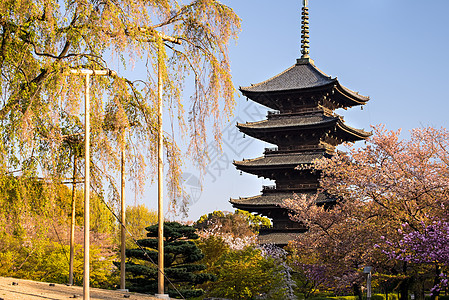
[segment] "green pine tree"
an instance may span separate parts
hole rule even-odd
[[[214,275],[202,272],[206,269],[205,265],[196,263],[205,256],[192,240],[198,239],[198,235],[195,232],[195,228],[175,222],[164,222],[164,271],[170,282],[174,284],[179,291],[185,298],[198,297],[205,293],[194,286],[208,281],[212,281],[216,279]],[[148,238],[137,241],[145,249],[126,249],[126,256],[131,259],[126,265],[126,270],[130,276],[128,286],[131,291],[142,292],[153,294],[157,293],[157,267],[153,262],[157,263],[158,254],[157,249],[158,239],[157,241],[158,225],[153,225],[146,228]],[[166,279],[165,281],[166,292],[172,297],[179,297],[178,293]]]

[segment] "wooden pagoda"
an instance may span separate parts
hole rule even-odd
[[[344,142],[353,142],[368,138],[371,133],[347,126],[342,117],[333,112],[339,108],[347,108],[365,104],[369,99],[341,85],[336,78],[331,78],[318,69],[308,55],[308,16],[307,5],[303,6],[302,38],[302,57],[290,68],[266,81],[246,87],[239,87],[244,96],[273,110],[269,111],[266,119],[256,122],[238,123],[237,126],[242,133],[277,146],[265,149],[263,157],[233,162],[239,170],[276,181],[274,186],[264,186],[260,195],[246,198],[231,199],[231,204],[236,208],[259,214],[271,218],[273,223],[273,228],[261,230],[259,234],[259,244],[271,243],[283,246],[306,229],[302,225],[289,219],[287,210],[278,206],[284,199],[292,198],[293,194],[315,195],[319,187],[319,173],[313,167],[312,162],[316,159],[333,155],[337,146]],[[322,202],[333,201],[324,194],[319,194],[317,201]]]

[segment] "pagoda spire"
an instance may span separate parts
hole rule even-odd
[[[308,0],[303,0],[302,15],[301,20],[302,18],[301,27],[301,51],[302,55],[301,58],[309,58],[309,19],[308,4]]]

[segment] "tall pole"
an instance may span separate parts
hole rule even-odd
[[[164,224],[163,207],[163,146],[162,117],[163,110],[162,99],[162,72],[161,59],[162,61],[161,44],[158,47],[158,71],[157,94],[158,116],[157,132],[158,132],[157,142],[158,162],[158,293],[157,297],[163,298],[165,297],[164,290],[164,239],[163,228]]]
[[[84,188],[84,265],[83,288],[83,300],[90,300],[90,285],[89,287],[90,279],[89,265],[90,251],[90,176],[90,75],[103,75],[116,76],[116,72],[109,70],[104,70],[70,69],[70,74],[85,76],[85,153],[85,165]]]
[[[370,271],[367,275],[367,300],[371,300],[371,282],[372,274]]]
[[[70,252],[69,275],[69,285],[73,285],[74,283],[74,251],[75,229],[75,225],[76,219],[75,218],[76,208],[75,210],[76,202],[75,194],[76,188],[76,172],[77,156],[77,152],[75,151],[74,153],[73,172],[72,190],[71,209],[71,215],[70,248]]]
[[[125,212],[126,208],[125,201],[125,151],[124,146],[121,152],[121,252],[120,281],[120,289],[125,291],[125,267],[126,269],[125,262],[126,257],[125,254],[125,242],[126,244],[125,235]]]
[[[367,274],[367,300],[371,300],[371,283],[372,271],[372,267],[370,266],[365,266],[363,270],[363,273]]]
[[[90,238],[89,234],[90,228],[90,98],[90,83],[89,81],[90,77],[89,73],[85,75],[85,143],[85,165],[84,188],[84,265],[83,288],[83,300],[90,300],[90,288],[89,284],[90,274],[89,270],[90,244]]]

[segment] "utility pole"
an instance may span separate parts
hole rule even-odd
[[[80,75],[85,77],[85,99],[84,103],[85,107],[85,163],[84,190],[84,265],[83,288],[83,300],[90,300],[90,272],[89,268],[90,248],[90,75],[105,76],[116,76],[116,73],[110,70],[99,70],[77,69],[71,69],[70,73],[74,75]]]
[[[158,118],[157,130],[158,134],[157,139],[158,165],[158,270],[158,294],[154,295],[158,298],[168,299],[168,296],[165,292],[164,285],[164,236],[163,232],[164,228],[163,203],[163,139],[162,116],[163,112],[162,93],[163,88],[162,83],[161,56],[161,46],[158,46],[158,71],[157,94]]]
[[[125,225],[126,220],[125,215],[126,211],[125,198],[125,144],[121,151],[121,244],[120,277],[120,291],[128,291],[125,286],[125,274],[126,270],[125,261],[126,258],[125,253],[126,238]],[[125,141],[125,129],[123,129],[123,137],[124,137],[123,141]]]
[[[162,42],[158,46],[158,67],[157,96],[158,116],[157,133],[158,131],[157,141],[158,163],[158,294],[155,295],[156,298],[169,299],[169,295],[165,294],[164,281],[164,234],[163,197],[163,125],[163,104],[162,97],[163,89],[162,66],[161,59],[162,61]],[[158,32],[158,38],[162,41],[167,41],[178,44],[181,44],[180,40]],[[147,29],[140,28],[141,32]]]
[[[367,273],[367,300],[371,300],[371,283],[372,271],[372,267],[370,266],[365,266],[363,271],[366,275]]]

